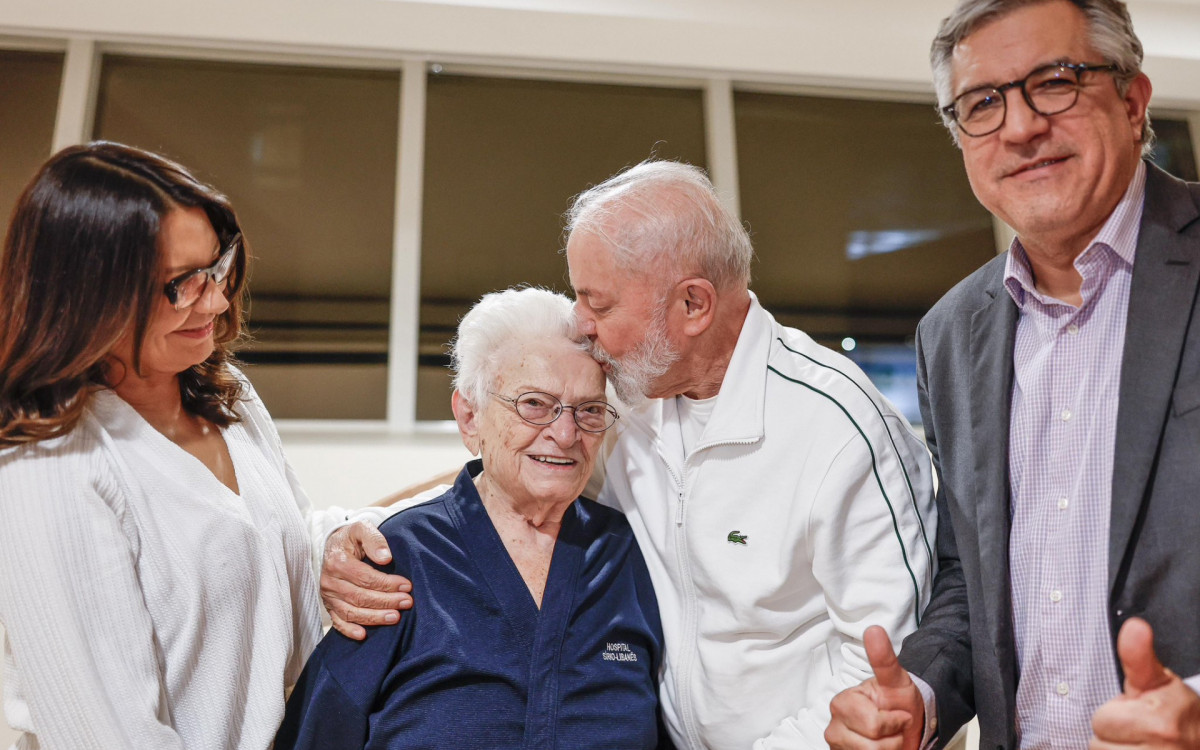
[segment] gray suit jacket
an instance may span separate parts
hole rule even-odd
[[[1010,506],[1008,448],[1014,341],[1018,310],[1003,286],[1005,255],[980,268],[944,296],[920,323],[917,338],[920,406],[939,479],[938,571],[931,602],[917,631],[904,641],[900,662],[935,688],[939,720],[939,745],[948,741],[962,724],[978,712],[981,748],[1016,748],[1015,697],[1018,680],[1009,569]],[[1109,547],[1109,614],[1113,645],[1120,625],[1131,616],[1143,617],[1153,624],[1159,658],[1181,676],[1200,674],[1200,296],[1200,184],[1186,184],[1149,165],[1144,210],[1135,258],[1120,382]]]

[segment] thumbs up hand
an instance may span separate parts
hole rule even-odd
[[[906,750],[918,750],[924,729],[924,702],[920,692],[907,672],[898,662],[886,632],[877,625],[864,632],[864,646],[875,676],[836,695],[831,703],[832,720],[825,733],[825,739],[833,750],[841,748],[882,748]]]
[[[1177,676],[1159,662],[1153,646],[1153,632],[1149,624],[1138,618],[1131,618],[1122,627],[1118,635],[1117,650],[1126,677],[1123,693],[1097,709],[1092,722],[1094,735],[1089,750],[1114,750],[1127,747],[1162,748],[1200,750],[1200,697]]]

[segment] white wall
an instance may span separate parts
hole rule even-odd
[[[490,0],[429,2],[402,0],[211,0],[201,3],[148,0],[6,0],[0,7],[0,34],[56,38],[80,34],[109,41],[325,54],[384,59],[406,56],[439,61],[482,61],[567,68],[581,67],[640,73],[702,72],[741,81],[776,82],[901,91],[928,91],[927,49],[936,24],[951,6],[951,0]],[[1200,104],[1200,0],[1129,0],[1135,23],[1147,50],[1146,69],[1155,80],[1157,104],[1172,107]]]
[[[315,507],[341,506],[356,507],[371,504],[408,486],[460,468],[471,456],[463,446],[457,431],[431,431],[413,435],[394,435],[381,428],[337,430],[331,434],[327,428],[313,428],[297,423],[281,425],[281,434],[287,456]]]

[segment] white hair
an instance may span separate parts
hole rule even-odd
[[[951,86],[953,52],[956,46],[972,33],[987,23],[999,19],[1020,8],[1041,4],[1051,0],[960,0],[950,15],[943,20],[931,46],[930,61],[940,114],[956,145],[961,145],[959,133],[954,121],[940,109],[949,105],[953,98]],[[1143,47],[1134,30],[1127,6],[1120,0],[1068,0],[1084,14],[1087,23],[1089,42],[1106,62],[1117,67],[1115,78],[1119,92],[1124,96],[1130,84],[1141,71]],[[1154,135],[1147,112],[1141,139],[1144,154],[1149,154],[1153,144]]]
[[[461,320],[450,351],[454,376],[454,386],[473,407],[480,408],[494,385],[505,356],[524,343],[559,339],[585,350],[575,325],[572,301],[564,295],[541,288],[509,288],[484,295]]]
[[[624,171],[578,195],[566,215],[567,235],[582,232],[600,237],[611,247],[617,264],[626,271],[661,273],[664,267],[706,278],[718,289],[749,285],[753,250],[747,230],[720,201],[713,185],[702,169],[691,165],[670,161],[648,160]]]

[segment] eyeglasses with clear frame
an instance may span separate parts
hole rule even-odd
[[[617,411],[607,402],[599,400],[588,401],[573,405],[564,405],[558,397],[551,394],[536,391],[523,393],[512,399],[491,391],[492,396],[510,405],[524,421],[537,426],[549,425],[557,420],[565,410],[570,410],[576,424],[581,430],[591,433],[602,433],[614,425],[619,418]]]
[[[941,108],[943,114],[954,121],[963,133],[972,137],[982,137],[998,131],[1005,122],[1007,110],[1006,91],[1015,88],[1020,89],[1024,100],[1033,111],[1043,116],[1052,116],[1069,110],[1078,102],[1082,75],[1089,72],[1119,72],[1118,66],[1109,64],[1070,63],[1061,62],[1038,67],[1024,78],[995,86],[982,86],[960,94],[951,104]]]
[[[186,272],[172,279],[166,283],[164,290],[165,295],[177,311],[185,310],[195,304],[206,293],[210,280],[223,290],[233,268],[235,260],[242,247],[242,235],[238,232],[230,241],[214,263],[207,267]]]

